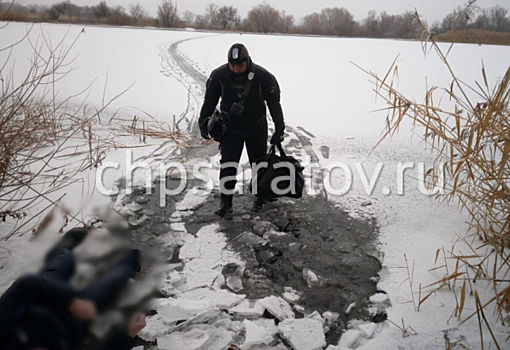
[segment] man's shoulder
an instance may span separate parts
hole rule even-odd
[[[270,72],[265,68],[260,65],[259,65],[255,63],[256,67],[255,72],[255,74],[259,73],[264,74],[270,74]]]
[[[224,72],[228,72],[229,66],[228,68],[228,64],[223,64],[215,69],[211,72],[211,76],[218,74],[223,74]]]
[[[257,74],[263,77],[272,76],[272,73],[271,73],[265,68],[259,65],[256,65],[255,74],[256,76]]]

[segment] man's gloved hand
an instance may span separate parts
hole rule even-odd
[[[208,119],[204,119],[203,121],[199,123],[200,132],[202,137],[207,140],[211,139],[210,138],[208,131]]]
[[[272,137],[271,136],[270,144],[273,145],[282,143],[284,139],[284,129],[277,128],[274,133]]]

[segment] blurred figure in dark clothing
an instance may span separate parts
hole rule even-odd
[[[140,252],[134,249],[125,255],[105,275],[82,292],[77,292],[70,286],[69,282],[75,271],[76,262],[72,250],[86,238],[88,231],[83,228],[74,228],[67,232],[53,249],[47,255],[45,265],[38,274],[24,276],[15,281],[11,287],[0,297],[0,348],[8,350],[77,350],[89,335],[89,327],[99,311],[103,311],[105,307],[119,292],[140,268]],[[119,332],[109,339],[107,343],[100,346],[96,350],[119,350],[130,349],[135,345],[137,333],[145,326],[145,317],[140,314],[133,318],[126,329]]]

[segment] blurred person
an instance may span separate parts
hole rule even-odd
[[[133,250],[124,255],[105,275],[81,292],[76,291],[70,286],[69,282],[75,271],[76,264],[73,249],[86,238],[88,231],[83,228],[75,228],[68,231],[47,255],[44,266],[38,274],[23,276],[16,280],[0,298],[0,348],[7,350],[77,350],[89,335],[89,327],[99,312],[103,311],[128,281],[140,268],[140,251]],[[135,344],[135,336],[145,325],[145,315],[136,314],[126,328],[116,333],[105,343],[94,349],[101,350],[118,350],[131,349]]]

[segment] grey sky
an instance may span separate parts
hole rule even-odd
[[[416,8],[429,22],[442,18],[453,9],[460,5],[465,4],[468,0],[273,0],[268,1],[271,5],[279,10],[285,10],[286,12],[295,16],[297,20],[309,13],[318,12],[323,8],[328,7],[345,7],[353,14],[356,20],[363,19],[370,10],[374,9],[379,12],[386,11],[391,14],[395,14]],[[262,2],[262,0],[177,0],[179,12],[183,13],[186,9],[198,14],[204,13],[207,4],[213,2],[219,5],[232,5],[239,9],[243,17],[254,6]],[[140,2],[145,8],[149,12],[154,15],[156,11],[158,0],[106,0],[110,6],[117,5],[122,5],[126,7],[130,4]],[[510,10],[510,0],[478,0],[477,4],[481,7],[490,7],[495,5],[499,5]],[[60,0],[19,0],[25,5],[34,3],[45,4],[52,4]],[[94,5],[101,0],[70,0],[77,5]]]

